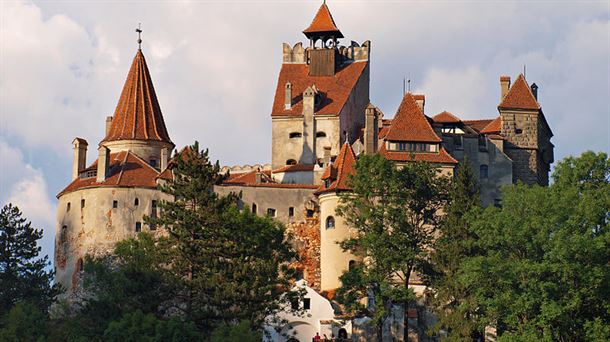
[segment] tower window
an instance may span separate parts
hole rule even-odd
[[[294,207],[289,207],[288,212],[288,216],[290,217],[294,217]]]
[[[113,204],[112,207],[114,208],[118,208],[118,202],[117,200],[113,200]]]
[[[85,199],[81,199],[81,208],[84,208],[85,206]]]
[[[324,132],[317,132],[316,135],[317,139],[318,138],[326,137],[326,133]]]
[[[253,202],[251,209],[252,207],[252,213],[257,214],[257,205],[254,203]]]
[[[314,210],[310,209],[307,209],[306,213],[306,217],[310,218],[314,217]]]
[[[294,138],[300,138],[302,137],[302,133],[298,132],[292,132],[289,134],[289,138],[293,139]]]
[[[272,208],[268,208],[267,211],[267,216],[271,217],[275,217],[276,215],[276,209]]]
[[[480,168],[480,178],[483,179],[487,179],[488,177],[488,166],[486,165],[481,165]]]
[[[69,201],[66,206],[66,212],[69,212],[71,208],[71,204]]]
[[[522,134],[523,132],[523,130],[522,129],[516,128],[515,131],[516,134]]]
[[[155,169],[157,166],[157,160],[155,159],[150,159],[149,162],[150,166],[154,167]]]
[[[134,206],[139,206],[139,198],[135,198],[134,202]]]
[[[142,226],[141,222],[136,222],[135,225],[135,232],[141,232],[141,226]]]
[[[335,220],[333,216],[328,216],[326,219],[326,229],[331,229],[335,228]]]
[[[303,306],[304,310],[309,310],[311,307],[311,299],[309,298],[304,298],[303,301]]]

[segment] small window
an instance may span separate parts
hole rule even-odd
[[[293,159],[290,159],[286,161],[286,165],[296,165],[297,163],[297,161]]]
[[[135,231],[137,232],[141,232],[141,226],[142,226],[141,222],[136,222],[135,227]]]
[[[480,178],[483,179],[487,179],[488,177],[488,166],[486,165],[481,165],[480,168]]]
[[[271,217],[275,217],[276,213],[276,209],[272,208],[268,208],[267,211],[267,216]]]
[[[515,128],[515,133],[518,134],[522,134],[523,132],[523,130],[518,128],[516,130]]]
[[[81,208],[84,208],[85,206],[85,199],[81,199]]]
[[[332,180],[330,178],[326,178],[324,182],[325,182],[325,188],[330,188],[331,184],[332,184]]]
[[[306,213],[306,215],[308,218],[312,218],[314,215],[314,210],[310,209],[308,209]]]
[[[251,209],[252,207],[252,213],[257,214],[257,205],[254,203],[253,202]]]
[[[298,310],[299,306],[299,304],[298,299],[291,299],[291,309],[294,310]]]
[[[150,166],[154,167],[155,169],[157,166],[157,160],[155,159],[150,159],[149,162]]]
[[[79,258],[77,262],[77,267],[76,267],[78,272],[82,272],[84,270],[84,266],[83,259],[81,258]]]
[[[152,201],[151,205],[153,209],[156,209],[157,207],[157,202],[156,200],[152,200]]]
[[[309,298],[304,298],[303,301],[303,306],[304,310],[309,310],[311,307],[311,299]]]
[[[326,137],[326,133],[324,132],[317,132],[316,134],[316,138],[319,138]]]
[[[118,209],[118,202],[117,200],[113,200],[113,204],[112,207],[116,209],[117,207]]]
[[[67,226],[65,225],[63,225],[60,234],[60,240],[61,242],[65,242],[67,237]]]
[[[69,212],[71,208],[71,204],[69,201],[66,206],[66,212]]]
[[[400,142],[395,146],[397,146],[397,150],[403,151],[407,150],[408,146],[407,148],[407,143],[405,142]]]
[[[326,229],[331,229],[335,228],[335,220],[333,216],[328,216],[326,219]]]
[[[134,202],[134,206],[139,206],[139,198],[135,198]]]
[[[289,134],[289,138],[293,139],[294,138],[300,138],[302,137],[302,133],[298,132],[293,132]]]
[[[290,217],[294,217],[294,207],[289,207],[288,212],[288,216]]]
[[[348,264],[348,268],[349,270],[353,270],[356,265],[356,261],[354,260],[350,260]]]

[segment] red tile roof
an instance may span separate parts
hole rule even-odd
[[[414,97],[411,93],[406,92],[388,131],[384,138],[385,140],[394,141],[434,142],[441,142],[441,140],[435,133],[427,119],[418,106]]]
[[[322,96],[321,102],[316,108],[315,113],[319,115],[337,115],[342,110],[358,80],[367,66],[369,62],[354,62],[346,65],[333,76],[310,76],[307,64],[283,64],[280,71],[272,111],[272,116],[301,116],[303,107],[302,95],[306,88],[314,84]],[[289,81],[292,85],[292,94],[293,96],[291,109],[286,109],[284,104],[285,96],[285,86]]]
[[[310,164],[303,164],[300,163],[292,165],[287,165],[285,166],[272,171],[272,173],[294,172],[313,171],[315,166],[316,165]]]
[[[56,196],[59,197],[67,193],[86,188],[105,187],[132,187],[157,188],[156,180],[160,174],[159,171],[154,168],[133,153],[126,151],[115,153],[110,154],[109,172],[107,178],[104,182],[98,183],[96,177],[78,178],[73,181]],[[97,159],[93,164],[85,170],[95,170],[97,167]]]
[[[337,27],[332,16],[329,9],[325,3],[323,3],[317,12],[311,24],[302,32],[309,38],[313,37],[311,36],[316,36],[316,34],[324,34],[333,35],[337,38],[343,38],[343,35]]]
[[[459,162],[451,156],[442,146],[438,153],[426,152],[428,153],[418,153],[398,151],[387,151],[385,144],[381,146],[379,153],[387,159],[392,161],[401,162],[420,161],[438,164],[456,164]]]
[[[479,132],[487,134],[492,133],[500,133],[502,124],[501,116],[498,116],[497,118],[492,121]]]
[[[532,93],[530,88],[526,81],[524,75],[520,74],[503,99],[498,108],[505,109],[522,109],[539,110],[540,106],[536,99]]]
[[[458,117],[451,113],[446,111],[443,111],[432,118],[434,122],[443,123],[458,123],[462,121]]]
[[[110,129],[103,141],[128,140],[134,140],[159,141],[171,143],[164,121],[147,65],[144,56],[139,49],[134,58],[115,111]]]
[[[332,181],[329,187],[326,187],[324,182],[315,193],[319,194],[332,191],[348,191],[352,189],[347,184],[349,175],[355,174],[356,156],[350,144],[344,143],[341,150],[334,163],[327,167],[322,178],[323,180],[330,178]]]
[[[479,132],[492,122],[495,119],[483,119],[479,120],[463,120],[464,124],[470,127],[476,131]]]

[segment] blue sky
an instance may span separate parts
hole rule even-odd
[[[281,60],[281,44],[306,40],[301,32],[310,22],[322,1],[94,1],[1,1],[0,6],[0,203],[15,202],[37,226],[44,229],[43,252],[52,256],[55,227],[55,196],[70,180],[72,156],[70,141],[77,136],[87,139],[93,147],[102,139],[105,117],[112,114],[137,47],[135,27],[142,22],[143,48],[171,138],[179,147],[197,140],[225,165],[270,162],[270,111]],[[339,28],[346,37],[341,43],[371,41],[371,101],[391,118],[400,102],[403,77],[410,76],[413,91],[426,94],[426,114],[433,115],[446,109],[464,119],[495,118],[499,96],[499,76],[506,73],[514,79],[526,64],[526,79],[539,85],[539,98],[554,135],[556,160],[588,150],[609,152],[610,148],[610,1],[327,1]],[[96,148],[90,148],[88,163],[94,158]]]

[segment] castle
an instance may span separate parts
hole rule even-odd
[[[309,41],[308,46],[283,44],[283,58],[271,113],[272,136],[271,147],[271,164],[224,167],[231,177],[214,189],[219,193],[242,192],[241,205],[260,215],[268,215],[284,223],[293,234],[301,259],[299,267],[309,286],[322,294],[340,287],[339,276],[355,261],[355,257],[341,250],[337,243],[349,236],[349,228],[335,212],[341,192],[350,191],[346,181],[360,155],[378,153],[397,164],[424,161],[436,165],[443,174],[452,175],[457,165],[467,158],[478,177],[483,205],[499,205],[501,186],[521,181],[527,184],[547,185],[550,165],[553,161],[552,133],[538,101],[536,84],[529,85],[522,73],[512,82],[509,76],[500,76],[498,115],[494,119],[464,120],[449,112],[425,113],[425,95],[406,92],[393,118],[389,119],[371,103],[369,96],[371,43],[339,45],[343,35],[336,25],[326,4],[322,4],[310,25],[303,32]],[[168,133],[143,52],[139,48],[134,58],[113,116],[106,118],[106,136],[98,145],[98,158],[90,165],[86,165],[88,142],[80,137],[73,140],[74,157],[71,183],[58,194],[57,227],[55,254],[56,280],[70,290],[78,283],[84,256],[110,253],[115,243],[143,231],[156,231],[156,227],[144,224],[143,217],[157,215],[158,202],[173,199],[157,189],[157,184],[173,177],[169,164],[174,146]],[[415,278],[413,286],[421,286]]]

